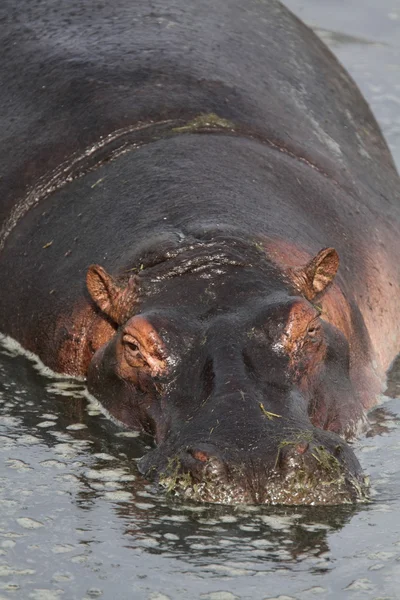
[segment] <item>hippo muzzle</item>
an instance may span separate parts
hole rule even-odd
[[[245,423],[242,410],[223,412],[209,420],[210,429],[204,429],[204,414],[199,423],[194,420],[178,434],[172,435],[163,443],[143,457],[139,463],[139,470],[147,477],[158,482],[160,486],[175,495],[196,501],[227,504],[275,504],[298,505],[339,504],[363,501],[368,498],[368,477],[364,476],[358,460],[349,445],[335,433],[320,430],[312,425],[305,415],[301,420],[293,415],[292,423],[277,424],[280,415],[267,411],[263,403],[255,401],[254,422],[249,418]],[[238,394],[235,400],[239,404],[250,401]],[[226,421],[233,422],[233,426],[226,426]],[[217,423],[215,429],[211,423]]]

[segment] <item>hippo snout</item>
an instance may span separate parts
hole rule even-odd
[[[144,457],[139,464],[140,471],[146,476],[157,481],[162,488],[177,496],[200,502],[228,504],[264,504],[311,505],[352,503],[367,500],[369,484],[352,449],[335,433],[316,431],[296,432],[286,436],[273,446],[246,451],[221,443],[217,445],[206,443],[188,444],[174,451],[162,445]]]

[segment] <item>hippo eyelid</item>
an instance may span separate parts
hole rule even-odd
[[[125,358],[130,365],[137,368],[145,367],[149,369],[152,377],[162,374],[166,368],[166,364],[163,355],[163,349],[157,341],[148,336],[148,339],[143,339],[142,343],[134,336],[131,333],[125,332],[122,337],[122,343],[125,349]]]
[[[125,333],[122,338],[123,345],[128,345],[132,350],[136,350],[142,355],[146,354],[150,351],[157,359],[162,360],[166,359],[166,353],[161,341],[156,338],[152,331],[145,340],[144,338],[141,343],[136,337],[129,333]]]
[[[130,335],[124,335],[122,339],[122,341],[124,345],[129,347],[132,351],[136,351],[141,354],[141,350],[139,342],[133,337]]]
[[[314,318],[309,324],[307,328],[306,332],[309,337],[313,337],[317,335],[320,331],[321,329],[321,325],[319,321],[319,318]]]

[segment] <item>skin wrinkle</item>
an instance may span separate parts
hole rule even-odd
[[[101,138],[79,156],[74,155],[70,157],[52,173],[45,174],[37,184],[31,189],[26,191],[24,197],[17,202],[10,216],[0,230],[0,253],[4,246],[7,239],[19,222],[31,208],[56,191],[61,189],[72,181],[82,177],[100,167],[106,162],[112,161],[128,151],[134,151],[163,137],[170,135],[183,135],[170,133],[179,126],[185,126],[183,121],[170,119],[156,122],[142,123],[137,123],[119,130],[114,131]],[[341,185],[316,164],[290,150],[286,145],[280,144],[252,131],[245,132],[239,125],[235,127],[236,131],[227,132],[225,127],[221,128],[214,126],[210,128],[204,127],[198,129],[194,134],[204,134],[209,133],[253,139],[273,149],[286,154],[290,158],[300,161],[330,180],[336,185]],[[131,138],[134,132],[148,130],[155,129],[156,133],[147,140],[138,142],[124,140],[125,137]],[[157,128],[168,125],[169,131],[157,134]],[[104,152],[109,145],[113,148],[108,151],[108,155],[104,156]],[[119,146],[115,147],[115,142],[119,140]],[[100,157],[96,160],[98,153]]]

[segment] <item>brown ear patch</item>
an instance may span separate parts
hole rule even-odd
[[[138,282],[137,277],[132,276],[124,286],[120,284],[99,265],[91,265],[88,270],[86,280],[87,288],[92,299],[100,309],[104,313],[113,321],[118,324],[122,324],[132,315],[134,306],[136,304],[138,295]]]
[[[291,269],[290,274],[294,283],[301,293],[309,300],[313,300],[317,296],[325,292],[334,279],[339,267],[339,256],[334,248],[325,248],[320,251],[305,267],[297,269]]]

